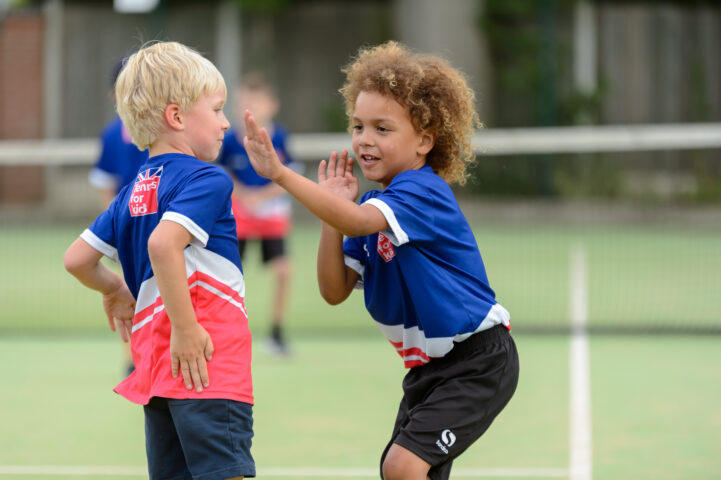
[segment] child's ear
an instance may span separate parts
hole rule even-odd
[[[180,131],[184,130],[184,125],[182,113],[178,104],[170,104],[166,106],[163,114],[165,120],[170,128],[174,130]]]
[[[432,133],[428,132],[422,132],[420,135],[420,142],[418,150],[418,154],[424,155],[428,154],[432,149],[434,145],[435,141],[435,137]]]

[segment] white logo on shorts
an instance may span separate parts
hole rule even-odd
[[[448,454],[448,448],[454,444],[456,440],[456,436],[448,428],[441,433],[441,439],[436,441],[436,444],[439,448],[442,451],[446,454]]]
[[[444,444],[449,447],[453,445],[456,441],[456,437],[448,428],[441,433],[441,439]]]

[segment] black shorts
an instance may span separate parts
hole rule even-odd
[[[277,258],[285,256],[285,240],[282,236],[277,238],[265,238],[259,239],[261,246],[262,259],[263,263],[267,263]],[[247,242],[248,239],[244,239],[238,238],[239,248],[239,253],[242,260]]]
[[[391,445],[395,443],[409,450],[432,466],[428,474],[432,480],[449,479],[453,460],[462,453],[485,432],[512,397],[518,383],[519,367],[518,356],[514,341],[505,327],[501,325],[479,332],[459,343],[444,357],[431,360],[428,364],[410,369],[403,381],[404,396],[401,401],[392,436],[381,457],[381,479],[383,462]]]

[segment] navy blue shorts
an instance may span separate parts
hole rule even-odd
[[[150,480],[222,480],[236,476],[255,477],[255,464],[250,452],[253,429],[252,406],[242,402],[220,399],[169,399],[154,396],[144,408],[145,415],[146,447]]]

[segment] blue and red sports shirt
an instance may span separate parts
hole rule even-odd
[[[448,184],[427,165],[420,169],[404,171],[397,175],[386,189],[370,191],[363,195],[359,203],[368,203],[379,209],[390,226],[389,230],[366,236],[346,239],[344,243],[345,263],[362,276],[357,287],[363,289],[367,309],[382,331],[399,353],[408,368],[419,366],[448,353],[456,342],[463,341],[474,333],[501,324],[510,329],[510,314],[495,300],[474,235]]]
[[[116,391],[133,402],[144,404],[153,396],[173,398],[221,398],[253,403],[250,367],[251,339],[244,303],[245,288],[230,202],[233,185],[227,173],[217,166],[203,162],[191,156],[175,153],[151,157],[140,169],[134,181],[122,189],[111,204],[80,237],[106,256],[119,259],[127,285],[137,300],[131,339],[135,371],[116,387]],[[147,249],[148,239],[161,220],[177,222],[190,232],[193,238],[184,251],[188,286],[198,322],[209,332],[216,352],[208,364],[210,384],[202,393],[187,390],[181,378],[172,378],[169,348],[171,326],[158,290]]]

